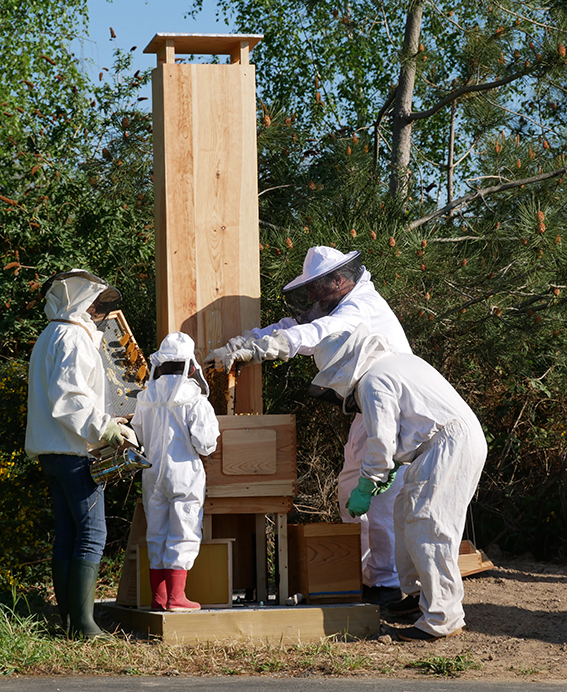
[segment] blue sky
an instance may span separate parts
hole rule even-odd
[[[203,9],[196,20],[184,18],[190,2],[182,0],[115,0],[111,2],[104,0],[88,0],[88,4],[90,19],[89,32],[82,42],[74,44],[73,48],[79,58],[85,60],[84,65],[93,81],[98,81],[98,76],[103,67],[110,68],[113,60],[113,51],[117,48],[128,50],[135,46],[135,70],[156,67],[156,55],[146,55],[142,52],[156,33],[201,33],[222,34],[231,33],[231,29],[223,22],[217,23],[215,19],[216,0],[204,0]],[[114,30],[117,38],[111,40],[110,27]],[[146,91],[140,93],[145,96],[150,96],[150,88]]]

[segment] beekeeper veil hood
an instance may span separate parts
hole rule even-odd
[[[379,358],[394,353],[385,335],[370,333],[365,324],[360,324],[352,333],[348,331],[337,332],[326,337],[319,343],[314,352],[315,362],[320,372],[313,380],[313,385],[334,390],[344,401],[351,394],[358,382]]]
[[[323,246],[317,246],[309,249],[304,261],[302,274],[286,285],[283,289],[284,300],[290,313],[300,324],[307,323],[331,313],[345,296],[353,289],[363,272],[363,268],[360,262],[360,251],[355,251],[345,254],[334,248]]]
[[[58,319],[65,319],[80,320],[87,323],[91,323],[91,319],[86,310],[97,300],[97,312],[104,314],[115,308],[121,297],[120,291],[97,276],[85,270],[73,269],[68,271],[55,274],[44,283],[41,289],[41,294],[46,300],[44,311],[49,320]]]
[[[203,395],[209,396],[209,388],[200,366],[196,360],[195,355],[195,345],[193,339],[185,333],[181,332],[172,332],[165,337],[161,343],[158,351],[150,355],[151,371],[150,380],[153,380],[156,368],[167,362],[184,362],[183,375],[186,378],[191,378],[195,380],[201,389]]]

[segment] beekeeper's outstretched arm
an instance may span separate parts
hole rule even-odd
[[[290,356],[290,344],[284,331],[274,331],[271,335],[267,335],[260,338],[250,338],[246,340],[237,348],[230,350],[230,342],[224,347],[211,352],[205,360],[205,365],[214,365],[218,369],[222,369],[228,374],[235,363],[252,364],[257,364],[267,360],[281,359],[287,361]]]

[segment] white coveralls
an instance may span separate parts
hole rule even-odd
[[[368,437],[366,454],[361,467],[361,475],[375,481],[384,482],[396,461],[410,465],[405,474],[403,488],[396,499],[395,510],[396,532],[396,559],[402,591],[407,594],[420,594],[421,616],[414,625],[435,637],[450,634],[465,625],[462,604],[463,590],[458,561],[459,547],[464,528],[467,508],[477,486],[487,453],[486,441],[478,419],[452,386],[431,365],[414,355],[393,353],[383,335],[369,334],[362,324],[347,340],[348,334],[338,335],[334,344],[323,343],[314,356],[321,371],[313,381],[316,385],[332,388],[344,397],[354,390]],[[328,362],[334,351],[334,362]]]
[[[180,331],[167,336],[162,343],[159,351],[151,356],[152,376],[146,389],[138,395],[132,426],[145,449],[146,456],[152,467],[142,472],[142,498],[147,521],[147,544],[151,569],[190,570],[199,552],[202,535],[202,521],[206,479],[204,468],[199,455],[207,456],[215,451],[219,432],[218,422],[212,406],[207,398],[208,388],[194,357],[194,344],[190,337]],[[185,361],[185,374],[163,375],[153,380],[155,367],[167,361]],[[197,369],[202,386],[187,376],[190,363]]]
[[[33,349],[29,370],[29,388],[33,395],[29,397],[26,436],[26,454],[33,459],[46,454],[86,456],[90,446],[99,444],[111,417],[105,410],[105,393],[106,381],[99,351],[102,335],[86,310],[108,286],[79,278],[70,277],[55,283],[47,295],[44,311],[50,322],[40,335]]]
[[[394,544],[394,503],[396,495],[403,485],[403,468],[399,471],[391,492],[373,497],[369,512],[362,517],[352,518],[345,506],[352,490],[357,484],[360,473],[360,467],[366,453],[366,434],[361,415],[357,414],[351,426],[347,443],[344,450],[344,466],[338,478],[338,496],[343,522],[360,522],[361,526],[363,580],[366,585],[394,588],[399,586],[395,563]],[[386,301],[375,288],[368,271],[364,270],[362,275],[354,287],[328,316],[318,318],[310,323],[298,324],[295,319],[287,317],[276,323],[261,329],[256,328],[251,331],[258,338],[268,335],[277,330],[286,336],[290,344],[290,358],[297,354],[312,355],[316,347],[324,337],[338,331],[353,330],[360,324],[364,323],[373,331],[385,334],[396,352],[411,353],[411,349],[401,325]]]

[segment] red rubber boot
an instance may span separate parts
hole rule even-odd
[[[166,575],[167,593],[168,596],[166,610],[173,611],[200,610],[200,604],[187,599],[185,593],[185,587],[187,575],[187,570],[171,569],[164,570]]]
[[[165,611],[167,606],[167,595],[166,574],[166,570],[162,569],[150,569],[150,580],[152,595],[151,609],[154,611]]]

